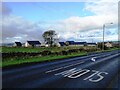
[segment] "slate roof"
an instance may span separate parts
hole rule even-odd
[[[74,41],[65,41],[69,43],[69,45],[74,45],[75,44]]]
[[[82,45],[86,44],[86,42],[75,42],[76,45]]]
[[[69,41],[65,41],[69,43],[69,45],[83,45],[87,43],[85,42],[79,42]]]
[[[22,46],[22,43],[20,42],[15,42],[16,46]]]
[[[86,43],[89,45],[96,45],[96,43]]]
[[[66,44],[63,42],[59,42],[60,45],[63,46]]]
[[[39,41],[26,41],[31,45],[36,45],[41,44]]]

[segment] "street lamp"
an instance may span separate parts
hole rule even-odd
[[[108,24],[114,24],[112,22],[110,23],[103,24],[103,51],[104,49],[104,36],[105,26]]]

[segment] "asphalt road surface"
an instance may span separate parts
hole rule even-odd
[[[95,53],[87,55],[87,56],[78,57],[67,59],[50,62],[43,63],[30,65],[19,67],[8,69],[3,69],[2,74],[2,79],[3,77],[2,84],[3,88],[119,88],[120,86],[119,84],[120,80],[120,66],[119,61],[120,55],[120,51],[116,50],[116,51],[100,53],[95,54]]]

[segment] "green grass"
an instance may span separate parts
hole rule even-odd
[[[54,56],[50,56],[38,57],[40,56],[36,57],[32,57],[23,59],[24,58],[19,59],[21,58],[17,59],[13,59],[6,61],[2,62],[2,67],[10,66],[13,65],[17,65],[21,64],[26,63],[39,62],[50,61],[58,59],[63,59],[72,57],[85,55],[88,53],[85,52],[81,52],[79,53],[75,53],[68,55],[64,55]]]
[[[111,51],[116,50],[120,50],[120,48],[112,48],[104,51]]]

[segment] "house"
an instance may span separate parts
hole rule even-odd
[[[95,43],[87,43],[87,46],[97,46],[97,44]]]
[[[41,43],[38,41],[28,41],[25,43],[25,47],[40,47]]]
[[[75,45],[78,46],[86,46],[86,42],[75,42]]]
[[[114,46],[113,45],[112,42],[106,42],[104,43],[106,47],[110,48]]]
[[[67,45],[63,42],[58,42],[57,45],[58,47],[65,46]]]
[[[66,41],[66,45],[69,46],[85,46],[86,44],[86,42],[78,42],[70,41]]]
[[[74,45],[74,41],[66,41],[66,45],[68,46],[69,45]]]
[[[22,43],[20,42],[15,42],[13,46],[16,47],[21,47],[22,45]]]

